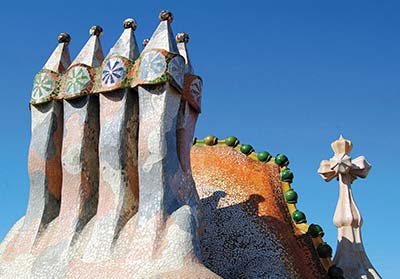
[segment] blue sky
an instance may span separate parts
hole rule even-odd
[[[203,112],[197,125],[196,136],[201,138],[211,133],[222,138],[234,134],[244,143],[251,143],[257,151],[266,150],[273,154],[284,153],[289,157],[295,176],[293,186],[300,195],[298,207],[306,213],[309,223],[320,223],[326,231],[325,240],[335,248],[337,233],[332,221],[338,195],[338,186],[336,182],[325,183],[316,173],[320,160],[332,157],[330,143],[342,134],[354,142],[352,156],[365,155],[373,167],[367,179],[354,181],[355,198],[364,218],[363,237],[369,258],[384,278],[396,278],[400,245],[395,235],[400,229],[395,205],[400,195],[398,178],[400,102],[400,2],[396,1],[181,1],[126,1],[118,5],[108,1],[5,1],[0,11],[2,67],[0,67],[0,79],[2,86],[2,101],[0,105],[0,155],[0,239],[4,236],[14,222],[24,214],[27,205],[29,190],[27,171],[27,157],[30,138],[30,115],[28,103],[34,75],[43,65],[57,43],[56,38],[61,31],[69,32],[73,38],[70,47],[72,59],[88,39],[88,29],[96,23],[104,28],[103,49],[106,54],[122,31],[122,21],[129,16],[135,18],[139,24],[136,33],[138,41],[150,36],[158,24],[158,12],[163,9],[170,9],[174,14],[173,31],[177,32],[186,31],[190,36],[189,50],[195,70],[204,79],[203,98]]]

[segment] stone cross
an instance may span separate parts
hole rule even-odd
[[[338,240],[336,252],[333,262],[344,271],[344,278],[363,278],[367,279],[374,278],[381,278],[370,262],[364,249],[361,236],[362,217],[353,198],[351,184],[357,177],[364,178],[368,175],[371,166],[363,155],[354,159],[349,156],[352,149],[352,142],[341,137],[331,144],[332,148],[335,154],[330,160],[322,160],[318,172],[324,180],[328,182],[336,177],[339,182],[340,190],[339,198],[334,216],[333,221],[338,230]]]

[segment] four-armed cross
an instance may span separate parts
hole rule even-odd
[[[318,172],[327,183],[337,176],[340,188],[340,193],[333,221],[338,230],[338,242],[336,252],[334,259],[334,264],[343,269],[345,278],[381,278],[370,262],[365,252],[361,237],[362,218],[353,198],[351,186],[352,182],[358,177],[365,178],[372,167],[363,156],[358,157],[353,160],[349,155],[352,149],[352,142],[341,137],[332,144],[332,148],[335,154],[330,160],[323,160],[320,165]]]

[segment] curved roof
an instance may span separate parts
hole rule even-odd
[[[202,235],[201,243],[204,262],[207,267],[224,278],[261,278],[265,272],[282,277],[297,278],[328,278],[327,273],[332,264],[330,259],[331,249],[322,239],[323,233],[318,225],[307,225],[304,213],[300,212],[296,207],[297,195],[290,186],[293,176],[289,168],[287,157],[281,154],[273,158],[266,152],[260,152],[256,153],[250,145],[240,145],[238,139],[229,136],[226,140],[219,140],[211,135],[203,140],[194,139],[194,145],[191,152],[192,171],[201,200],[201,205],[204,231]]]

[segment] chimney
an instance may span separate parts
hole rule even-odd
[[[101,74],[98,78],[101,84],[99,94],[100,114],[99,163],[100,176],[99,183],[99,201],[92,234],[84,256],[85,261],[97,261],[110,255],[119,233],[129,219],[137,212],[139,201],[137,158],[137,150],[139,114],[137,90],[133,88],[127,88],[128,70],[132,68],[134,63],[139,56],[139,51],[134,32],[136,28],[136,22],[132,19],[126,19],[123,24],[124,28],[123,33],[109,52],[101,67]]]

